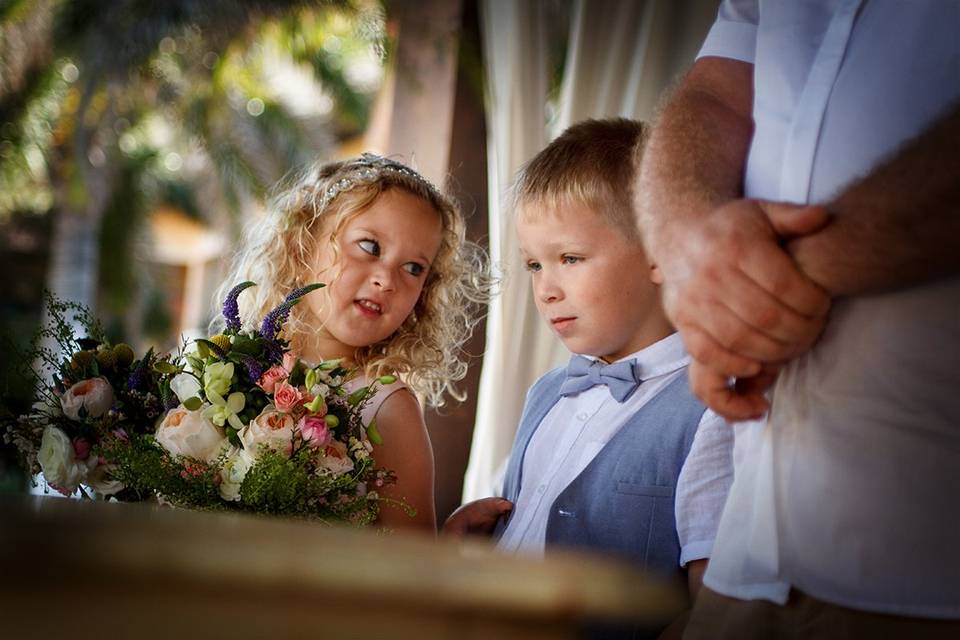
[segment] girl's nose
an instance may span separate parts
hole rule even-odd
[[[387,268],[381,268],[374,271],[371,280],[374,285],[379,288],[386,291],[389,290],[393,290],[394,286],[394,282],[392,272]]]

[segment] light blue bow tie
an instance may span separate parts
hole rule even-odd
[[[598,385],[606,385],[614,399],[622,403],[635,391],[641,381],[637,371],[636,360],[632,359],[609,364],[577,355],[571,358],[566,371],[567,376],[560,388],[560,395],[565,396],[579,393]]]

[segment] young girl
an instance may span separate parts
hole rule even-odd
[[[467,368],[460,349],[479,319],[478,308],[485,300],[487,279],[482,251],[464,239],[464,222],[457,205],[416,172],[398,162],[366,153],[358,158],[311,168],[275,200],[262,219],[248,228],[230,276],[224,283],[219,300],[233,283],[249,280],[258,284],[240,296],[241,317],[245,324],[254,324],[293,289],[317,281],[328,285],[309,294],[293,310],[283,332],[295,353],[308,363],[339,357],[359,372],[353,385],[359,387],[381,374],[399,375],[398,383],[381,387],[365,408],[364,421],[375,418],[384,443],[372,451],[378,465],[396,471],[397,484],[386,487],[382,495],[404,501],[417,510],[413,519],[400,509],[384,507],[378,523],[390,527],[416,527],[435,532],[433,454],[417,395],[433,406],[442,406],[446,392],[458,399],[453,383],[464,376]]]

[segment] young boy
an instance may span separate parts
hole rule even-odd
[[[659,296],[660,273],[646,259],[635,221],[630,192],[644,129],[641,123],[619,119],[583,122],[571,127],[526,165],[515,186],[516,225],[523,259],[531,276],[538,312],[574,355],[568,366],[548,372],[531,387],[506,472],[503,498],[489,498],[464,505],[448,519],[443,530],[455,533],[492,532],[497,521],[498,546],[505,550],[542,554],[546,546],[582,547],[627,558],[643,569],[680,578],[685,568],[692,596],[698,590],[732,476],[732,432],[727,424],[697,401],[689,390],[686,372],[689,358],[663,310]]]

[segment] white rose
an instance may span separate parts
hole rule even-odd
[[[47,483],[67,495],[71,495],[86,478],[91,468],[97,464],[97,460],[91,456],[84,461],[77,460],[71,439],[61,430],[52,426],[48,426],[44,429],[40,448],[38,452],[38,460]]]
[[[257,418],[253,420],[239,432],[239,437],[246,451],[255,458],[258,458],[261,451],[264,447],[289,456],[292,450],[295,423],[293,417],[288,414],[277,411],[273,405],[268,405]]]
[[[221,482],[219,486],[219,493],[224,500],[233,501],[239,501],[241,485],[250,469],[256,462],[251,455],[241,448],[233,448],[227,458],[221,470]]]
[[[95,418],[100,417],[109,410],[114,401],[113,389],[108,381],[102,377],[98,377],[81,381],[74,384],[61,396],[60,401],[64,415],[74,420],[80,420],[80,410],[85,409],[86,415]]]
[[[181,403],[192,397],[198,397],[201,389],[200,383],[195,376],[185,373],[181,373],[174,377],[170,382],[170,387]]]
[[[346,445],[338,440],[332,440],[324,450],[324,454],[319,461],[319,472],[337,476],[351,472],[354,467],[353,462],[349,456]]]
[[[182,407],[169,410],[156,430],[155,441],[172,454],[184,456],[202,461],[212,461],[218,456],[227,441],[225,432],[202,414],[202,408],[196,411],[190,411]]]

